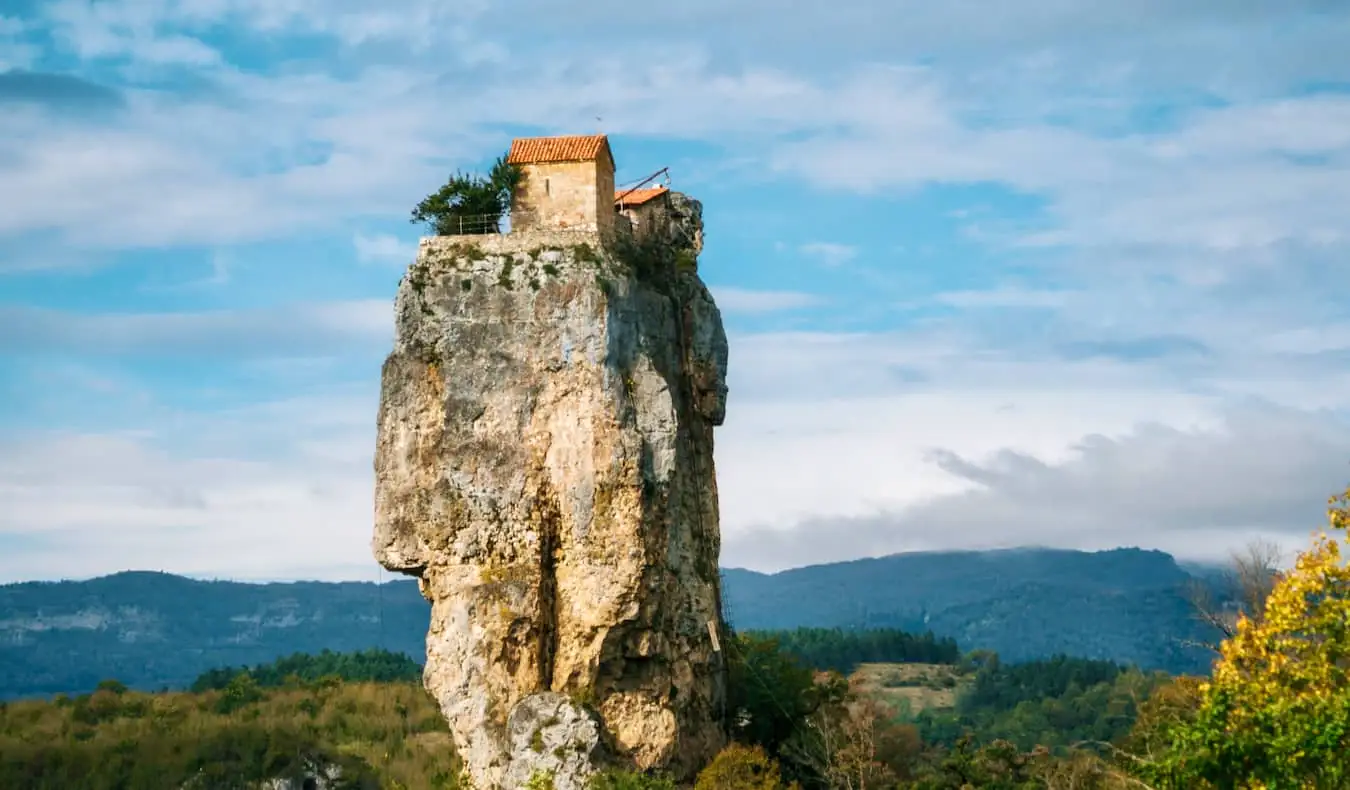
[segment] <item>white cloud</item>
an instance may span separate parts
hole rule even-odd
[[[46,5],[42,10],[57,39],[81,58],[88,60],[131,56],[140,63],[155,66],[176,65],[197,66],[213,66],[223,62],[220,53],[197,38],[187,35],[163,32],[162,25],[169,20],[164,13],[164,2],[96,2],[92,0],[57,0]]]
[[[781,335],[733,338],[733,374],[727,424],[717,433],[717,459],[726,563],[765,569],[905,549],[1040,543],[1091,548],[1138,543],[1197,556],[1219,556],[1257,534],[1298,541],[1313,527],[1325,496],[1350,477],[1350,425],[1330,414],[1271,406],[1231,409],[1223,396],[1175,393],[1143,366],[1101,361],[1012,363],[922,338]],[[297,574],[340,577],[367,560],[375,392],[367,382],[357,389],[206,413],[168,411],[151,402],[122,432],[78,435],[51,433],[8,439],[0,460],[0,487],[8,506],[0,517],[0,533],[24,535],[40,547],[0,559],[4,578],[97,574],[131,566],[252,577]],[[904,366],[922,374],[901,381],[894,373]]]
[[[1220,424],[1193,431],[1149,423],[1118,436],[1087,435],[1061,459],[1011,450],[980,454],[981,461],[947,449],[934,451],[920,481],[943,480],[947,485],[920,501],[877,501],[872,511],[773,524],[766,517],[759,528],[729,532],[723,560],[728,564],[770,569],[914,550],[1048,545],[1092,550],[1130,545],[1164,549],[1186,559],[1220,560],[1255,537],[1275,541],[1291,551],[1305,546],[1311,533],[1324,525],[1325,499],[1350,482],[1350,422],[1332,415],[1266,408],[1228,410]],[[911,476],[894,480],[896,487],[905,487]],[[1061,425],[1051,418],[1052,431]]]
[[[290,354],[321,354],[389,346],[393,331],[392,307],[387,300],[362,300],[347,302],[291,304],[269,309],[190,313],[82,314],[35,308],[0,306],[0,352],[29,355],[75,353],[87,358],[102,356],[172,356],[269,357]]]
[[[1182,4],[1158,0],[1103,0],[1088,6],[1063,0],[1027,0],[1014,6],[994,0],[957,0],[938,4],[912,0],[851,0],[795,7],[791,15],[769,0],[698,0],[660,8],[603,0],[575,8],[547,0],[526,0],[528,11],[502,8],[484,20],[486,25],[524,16],[538,29],[562,35],[584,35],[603,28],[626,40],[650,35],[657,29],[663,37],[699,36],[718,48],[730,48],[762,59],[819,56],[823,62],[837,62],[842,57],[863,60],[917,60],[928,56],[955,70],[992,65],[1007,73],[1015,67],[1058,68],[1089,83],[1111,74],[1118,83],[1122,76],[1175,82],[1202,79],[1244,86],[1252,80],[1263,86],[1342,69],[1350,58],[1333,43],[1344,30],[1345,11],[1328,0],[1303,0],[1281,4],[1203,0]],[[1269,58],[1267,63],[1215,59],[1218,54],[1244,48]],[[1287,35],[1311,38],[1321,45],[1308,51],[1290,51]],[[1255,36],[1251,34],[1282,23],[1286,36]],[[1005,81],[1015,87],[1021,74],[1011,74]],[[739,34],[748,28],[757,31],[751,39]]]
[[[1324,356],[1341,350],[1339,333],[1294,333],[1267,347],[1252,340],[1266,336],[1267,321],[1288,322],[1289,315],[1271,309],[1298,307],[1277,297],[1272,301],[1255,300],[1241,320],[1203,310],[1171,325],[1205,338],[1205,353],[1197,355],[1184,336],[1149,335],[1175,307],[1166,302],[1107,315],[1096,298],[1067,300],[1051,312],[1055,323],[1022,328],[1006,323],[981,324],[959,314],[902,333],[838,335],[808,333],[734,336],[727,424],[718,434],[718,464],[727,563],[766,569],[901,550],[1034,544],[1096,548],[1135,543],[1202,557],[1219,557],[1257,534],[1299,541],[1312,528],[1325,497],[1350,480],[1350,378],[1341,358]],[[1061,338],[1090,337],[1084,322],[1103,319],[1122,341],[1103,343],[1095,354],[1061,349]],[[1234,505],[1223,505],[1224,490],[1234,496]]]
[[[940,293],[935,298],[938,302],[955,307],[970,308],[1056,308],[1064,305],[1067,297],[1066,292],[1041,289],[1029,289],[1017,287],[1004,287],[990,290],[977,290],[955,291]]]
[[[836,267],[848,262],[857,256],[857,248],[851,245],[831,242],[813,242],[801,246],[800,251],[809,256],[816,258],[825,265],[831,267]]]
[[[501,59],[501,49],[471,33],[469,26],[487,5],[480,2],[460,2],[451,7],[429,0],[404,0],[376,9],[362,0],[145,0],[58,0],[41,8],[42,20],[52,27],[57,42],[83,59],[126,58],[140,67],[171,65],[215,68],[223,63],[220,53],[201,40],[209,32],[226,28],[267,38],[324,36],[346,47],[396,46],[403,54],[450,51],[459,62],[476,63]]]
[[[266,77],[223,66],[209,72],[215,90],[185,104],[154,90],[132,94],[133,104],[119,124],[97,129],[59,124],[42,115],[20,115],[0,143],[0,181],[0,198],[18,207],[0,220],[0,234],[57,228],[81,244],[148,245],[266,238],[307,227],[339,227],[344,219],[403,211],[448,169],[492,154],[503,142],[487,130],[505,125],[590,129],[599,115],[611,132],[718,142],[730,155],[826,186],[869,191],[912,188],[933,183],[997,183],[1046,199],[1049,218],[1035,234],[1004,232],[1005,241],[1103,248],[1148,245],[1218,250],[1260,247],[1285,241],[1323,245],[1347,240],[1335,208],[1350,198],[1350,146],[1344,134],[1350,99],[1328,95],[1239,102],[1225,108],[1177,113],[1171,125],[1143,134],[1062,123],[1053,107],[1029,116],[986,111],[994,101],[948,70],[852,60],[810,78],[804,64],[730,66],[695,44],[675,39],[635,62],[626,50],[597,57],[572,50],[552,53],[544,60],[514,59],[494,70],[428,70],[411,54],[387,66],[346,69],[341,80],[315,70]],[[60,4],[71,19],[93,18],[116,28],[157,30],[164,18],[192,25],[243,18],[244,2],[195,3],[183,11],[150,0]],[[342,12],[307,21],[308,2],[277,5],[272,22],[250,21],[255,29],[325,30]],[[1051,3],[1018,16],[1030,25],[1094,25],[1098,22]],[[836,264],[852,255],[848,243],[824,241],[809,250]],[[385,31],[385,24],[347,7],[362,30]],[[1265,24],[1267,12],[1234,15],[1235,24]],[[112,212],[94,198],[115,189],[122,197]],[[416,2],[400,18],[417,20],[432,7]],[[1183,21],[1213,23],[1212,13],[1174,14]],[[966,3],[949,14],[973,19],[980,5]],[[1129,99],[1127,112],[1148,109],[1143,100]],[[1321,157],[1314,167],[1290,155]],[[763,13],[751,4],[735,13]]]
[[[1341,323],[1333,325],[1294,327],[1276,332],[1262,340],[1258,346],[1265,352],[1304,355],[1315,355],[1330,352],[1350,350],[1350,323]]]
[[[267,405],[230,414],[212,414],[206,419],[158,420],[154,431],[118,434],[39,434],[3,441],[6,451],[0,454],[0,489],[7,505],[0,517],[0,533],[27,537],[35,549],[4,553],[0,560],[0,578],[13,579],[93,576],[125,568],[156,568],[198,575],[296,577],[312,570],[372,566],[367,560],[373,490],[368,465],[374,442],[370,418],[374,404],[367,395],[357,406],[330,398]]]
[[[930,95],[919,122],[912,117],[916,97],[934,89],[908,75],[877,75],[852,86],[872,85],[866,112],[843,108],[826,114],[847,129],[780,146],[774,152],[775,167],[832,186],[871,191],[937,182],[998,182],[1023,192],[1046,196],[1055,227],[1027,239],[1040,244],[1110,247],[1157,245],[1223,251],[1292,242],[1320,245],[1347,241],[1334,207],[1350,199],[1350,140],[1343,132],[1323,130],[1350,115],[1350,97],[1315,96],[1196,112],[1182,118],[1179,129],[1106,138],[1036,120],[1013,127],[973,127],[959,121],[952,96]],[[904,155],[878,156],[877,151],[903,151]],[[1293,155],[1316,156],[1310,163]]]
[[[724,313],[758,314],[793,310],[820,304],[822,300],[814,295],[800,292],[745,289],[731,286],[710,288],[720,309]]]
[[[200,276],[185,279],[177,276],[167,282],[157,279],[149,280],[140,287],[143,292],[183,293],[202,290],[219,289],[231,283],[232,279],[231,271],[234,264],[233,256],[227,250],[217,249],[211,253],[206,264],[207,272]]]
[[[357,232],[353,238],[353,244],[355,248],[358,261],[365,263],[378,263],[392,265],[405,266],[412,262],[417,250],[416,244],[402,240],[390,234],[379,234],[369,235]]]
[[[1218,556],[1258,534],[1296,540],[1316,525],[1316,510],[1343,476],[1350,480],[1350,429],[1343,419],[1296,399],[1287,406],[1231,407],[1234,392],[1278,402],[1288,394],[1268,371],[1291,353],[1277,349],[1186,377],[1194,391],[1182,390],[1163,359],[1061,358],[1044,346],[993,354],[999,332],[987,337],[940,325],[907,333],[838,335],[798,333],[734,336],[728,422],[717,432],[717,459],[726,563],[766,568],[906,549],[1043,543],[1091,548],[1138,542],[1196,556]],[[132,566],[251,577],[346,576],[368,556],[375,386],[365,376],[356,390],[331,387],[326,367],[295,366],[287,357],[374,338],[390,307],[370,305],[371,325],[350,322],[368,308],[343,305],[300,311],[309,333],[332,331],[333,343],[256,333],[237,350],[258,372],[287,373],[287,388],[306,388],[314,394],[220,411],[185,412],[147,401],[121,419],[121,431],[37,434],[8,439],[0,455],[1,533],[23,535],[34,547],[0,559],[0,575],[8,578],[95,574]],[[255,316],[141,319],[134,331],[97,322],[81,325],[45,347],[73,351],[78,340],[104,352],[161,348],[163,334],[184,334],[207,348],[245,323],[269,325]],[[1295,397],[1314,390],[1350,405],[1350,378],[1314,365],[1297,370]]]

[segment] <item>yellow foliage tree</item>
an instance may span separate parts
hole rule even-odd
[[[1166,752],[1142,763],[1141,774],[1159,788],[1241,788],[1245,790],[1314,790],[1350,787],[1350,571],[1341,555],[1350,521],[1350,491],[1330,499],[1329,515],[1330,531],[1318,534],[1311,549],[1298,556],[1295,567],[1274,584],[1260,619],[1240,618],[1234,635],[1223,644],[1211,678],[1198,687],[1199,704],[1194,714],[1163,722],[1160,737],[1170,745]]]
[[[733,743],[718,754],[711,763],[702,770],[696,779],[695,790],[800,790],[796,784],[787,785],[783,783],[777,763],[759,746],[746,746]]]

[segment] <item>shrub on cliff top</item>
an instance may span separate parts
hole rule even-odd
[[[523,171],[518,165],[508,163],[503,155],[497,159],[486,177],[457,172],[439,189],[422,200],[412,211],[410,221],[414,223],[428,223],[436,235],[461,235],[498,233],[501,216],[509,210],[512,193],[521,180]]]

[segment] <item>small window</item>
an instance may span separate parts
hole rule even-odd
[[[546,195],[551,195],[550,186],[550,180],[546,178],[545,181],[545,189]]]

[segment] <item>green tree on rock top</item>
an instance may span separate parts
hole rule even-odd
[[[519,165],[508,163],[503,155],[497,159],[486,177],[458,172],[451,176],[444,185],[421,201],[411,212],[411,223],[428,223],[436,235],[462,235],[499,233],[501,216],[509,210],[512,193],[524,175]]]

